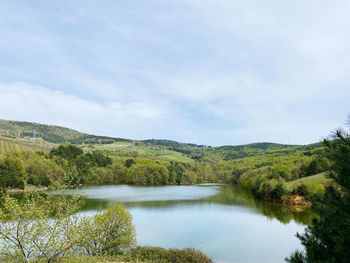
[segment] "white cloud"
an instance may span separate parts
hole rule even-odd
[[[51,90],[43,87],[30,85],[22,83],[4,84],[3,82],[0,86],[0,90],[2,101],[0,105],[0,116],[5,119],[33,121],[43,123],[61,125],[87,132],[94,134],[116,136],[130,138],[139,136],[141,129],[148,134],[148,130],[157,127],[157,123],[163,120],[165,116],[164,110],[155,105],[151,105],[143,103],[137,102],[126,104],[114,101],[103,104],[81,99],[75,96],[59,91]]]
[[[350,98],[350,18],[350,2],[346,0],[333,1],[327,0],[265,0],[167,0],[140,1],[138,6],[127,1],[107,1],[103,5],[98,2],[44,1],[26,5],[19,1],[9,1],[0,12],[0,32],[8,37],[0,40],[0,67],[1,75],[0,82],[13,84],[1,84],[0,89],[2,100],[0,112],[2,118],[36,121],[63,125],[93,133],[131,138],[153,137],[208,144],[237,144],[256,141],[266,141],[300,143],[310,143],[318,140],[340,124],[350,110],[346,98]]]

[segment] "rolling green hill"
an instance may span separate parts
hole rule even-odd
[[[0,120],[0,136],[14,138],[33,137],[35,132],[35,137],[39,137],[50,143],[54,143],[69,142],[73,144],[78,144],[87,143],[85,144],[96,143],[103,144],[108,143],[112,143],[118,141],[130,141],[130,140],[118,138],[114,138],[103,136],[99,136],[91,135],[79,132],[75,130],[59,126],[42,124],[30,122],[18,121]]]
[[[255,143],[243,145],[233,146],[227,146],[211,147],[207,149],[208,152],[216,154],[220,156],[225,160],[228,160],[242,158],[259,155],[268,154],[293,154],[301,152],[305,155],[310,155],[322,152],[323,147],[323,143],[316,143],[308,145],[288,145],[272,143],[263,142],[261,143]]]
[[[288,182],[285,183],[286,189],[290,191],[296,188],[300,185],[302,184],[306,185],[310,193],[324,192],[324,187],[330,184],[333,180],[328,177],[327,177],[326,173],[322,173],[302,178]]]
[[[115,148],[115,143],[124,143],[128,145],[133,145],[129,149],[135,150],[140,153],[157,155],[159,156],[163,155],[175,160],[184,160],[189,158],[197,160],[203,159],[206,156],[216,156],[215,158],[226,160],[231,160],[260,155],[271,154],[293,154],[301,152],[309,156],[321,152],[323,147],[321,143],[317,143],[304,146],[302,145],[288,145],[272,143],[256,143],[234,146],[223,146],[213,147],[188,143],[183,143],[170,140],[159,139],[139,140],[135,140],[92,135],[84,133],[64,127],[22,121],[0,120],[0,136],[15,139],[23,138],[27,137],[27,141],[35,135],[36,138],[42,138],[45,142],[54,143],[68,142],[74,144],[105,145],[110,145]]]

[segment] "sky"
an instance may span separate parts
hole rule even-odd
[[[306,144],[320,141],[338,127],[343,125],[350,110],[350,1],[346,0],[164,0],[49,0],[0,0],[0,118],[60,125],[91,134],[136,139],[158,138],[209,145],[233,145],[257,142],[272,142],[288,144]]]

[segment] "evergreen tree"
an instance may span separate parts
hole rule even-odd
[[[341,189],[331,186],[326,189],[326,193],[322,207],[320,209],[320,218],[313,221],[313,225],[306,228],[306,232],[303,235],[297,234],[297,236],[301,241],[305,248],[305,252],[295,252],[291,257],[286,259],[287,262],[293,263],[297,262],[304,263],[346,263],[350,262],[350,174],[350,136],[346,131],[339,129],[334,133],[333,140],[325,140],[325,144],[327,148],[327,157],[330,161],[331,165],[330,177],[339,185]]]

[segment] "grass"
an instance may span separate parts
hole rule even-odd
[[[192,159],[179,152],[174,151],[162,148],[154,148],[142,146],[141,145],[140,149],[143,153],[157,156],[175,161],[187,162],[191,162],[192,160]]]
[[[104,145],[98,144],[94,145],[93,147],[98,150],[105,150],[115,152],[122,152],[127,153],[136,152],[141,155],[155,156],[161,159],[166,159],[174,161],[183,162],[192,162],[193,160],[185,155],[179,152],[171,150],[169,150],[163,147],[150,146],[138,145],[133,145],[132,143],[128,142],[116,142],[116,143]]]
[[[288,191],[291,191],[299,186],[299,185],[304,184],[307,186],[308,190],[312,193],[323,193],[324,191],[324,187],[332,182],[332,179],[328,178],[325,173],[321,173],[319,174],[303,178],[288,182],[285,183],[285,186]]]
[[[131,144],[133,143],[129,142],[119,141],[121,142],[116,142],[113,144],[120,145],[133,145]]]

